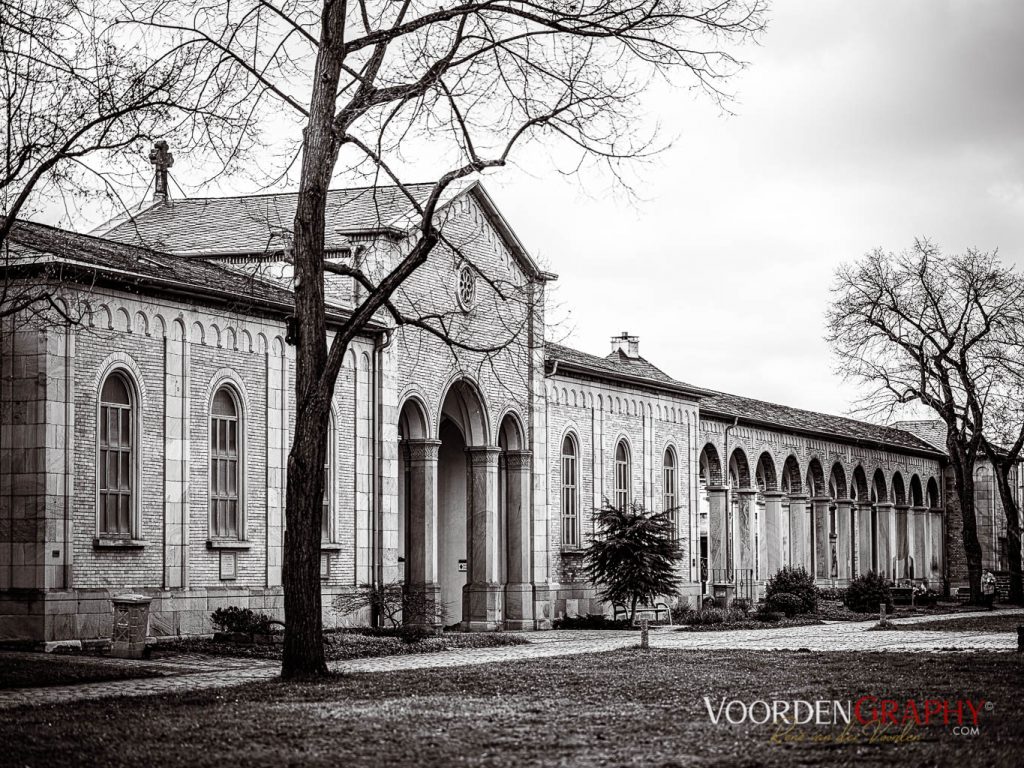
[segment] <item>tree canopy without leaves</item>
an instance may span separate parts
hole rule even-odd
[[[963,521],[962,533],[973,599],[980,599],[981,549],[977,531],[974,482],[975,464],[981,455],[1015,467],[1024,441],[1024,425],[1018,403],[1024,392],[1024,286],[1019,275],[1000,261],[996,254],[970,250],[962,254],[944,255],[929,241],[918,240],[912,249],[898,254],[875,250],[856,263],[839,268],[828,315],[828,340],[838,359],[840,372],[865,386],[864,411],[887,420],[907,406],[918,403],[932,410],[946,425],[946,443]],[[1010,564],[1019,599],[1020,567],[1019,509],[1013,492],[1002,498],[1007,521]],[[1005,471],[1000,486],[1011,481]]]
[[[274,132],[295,128],[286,164],[298,168],[298,199],[291,237],[296,287],[296,421],[288,468],[284,581],[286,624],[283,673],[286,677],[324,673],[319,580],[319,503],[330,402],[347,345],[380,312],[397,324],[418,323],[424,333],[451,338],[439,321],[408,315],[392,298],[446,237],[436,218],[448,187],[460,179],[510,163],[514,151],[532,142],[549,150],[565,173],[596,157],[612,167],[654,151],[654,138],[639,129],[640,96],[652,80],[681,74],[717,102],[727,97],[722,84],[743,65],[728,50],[764,30],[764,0],[724,0],[708,3],[679,0],[557,0],[550,1],[468,0],[446,3],[435,0],[232,0],[125,0],[123,23],[145,31],[151,51],[191,51],[209,63],[211,81],[230,85],[238,100],[274,123]],[[374,275],[357,266],[324,262],[326,191],[338,173],[377,184],[398,184],[414,213],[407,223],[411,235],[398,258]],[[324,303],[324,272],[350,276],[362,289],[351,315],[328,343]],[[436,182],[426,195],[415,194],[408,183],[409,168],[434,167]]]

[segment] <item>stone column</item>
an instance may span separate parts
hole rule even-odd
[[[817,581],[826,581],[830,579],[831,569],[831,555],[829,543],[830,526],[829,521],[829,507],[832,501],[830,497],[824,496],[818,496],[811,499],[812,521],[811,520],[813,549],[812,559],[814,567],[813,575]]]
[[[405,491],[408,501],[406,553],[407,589],[424,594],[424,616],[412,618],[414,623],[440,624],[434,607],[439,600],[440,590],[437,573],[437,474],[438,452],[441,441],[428,439],[404,441],[408,465],[407,484]]]
[[[807,496],[800,494],[791,495],[789,508],[790,516],[790,565],[795,568],[802,567],[810,569],[810,562],[808,550],[808,512]]]
[[[728,513],[726,488],[719,486],[708,486],[707,491],[709,505],[708,520],[709,576],[709,581],[713,583],[725,581],[723,575],[728,566],[728,536],[727,517]]]
[[[499,582],[498,523],[498,461],[500,449],[494,446],[474,446],[466,449],[468,460],[467,513],[468,559],[468,578],[463,595],[463,613],[468,631],[492,631],[498,629],[502,618],[502,588]]]
[[[879,503],[875,505],[877,522],[876,540],[878,551],[878,572],[888,579],[893,579],[893,560],[895,556],[895,506],[891,503]]]
[[[505,586],[505,629],[534,629],[533,588],[530,578],[531,507],[532,455],[531,451],[509,451],[504,454],[506,471],[507,549],[507,582]]]
[[[785,558],[783,549],[784,537],[784,527],[782,501],[784,494],[777,491],[768,491],[763,494],[765,500],[764,511],[764,522],[762,527],[764,542],[762,549],[764,553],[764,559],[762,563],[762,579],[767,580],[783,567]]]
[[[928,562],[928,578],[939,583],[935,586],[941,586],[944,570],[944,544],[943,509],[931,509],[928,513],[930,531],[929,532],[930,550],[927,554]],[[932,559],[937,564],[932,568]]]
[[[905,505],[895,506],[895,514],[894,518],[895,524],[895,547],[894,556],[896,560],[896,569],[895,574],[896,578],[910,578],[910,534],[909,507]]]
[[[185,572],[187,545],[188,498],[187,494],[189,445],[188,427],[190,414],[188,378],[189,360],[189,345],[180,322],[174,321],[164,340],[164,537],[164,561],[163,586],[169,590],[184,587],[187,581]]]
[[[755,563],[754,556],[754,521],[756,489],[752,488],[742,488],[734,491],[737,499],[734,541],[734,561],[736,569],[750,571],[752,577]]]
[[[856,527],[857,535],[857,544],[855,556],[855,576],[862,576],[873,569],[872,563],[873,557],[871,528],[872,524],[872,504],[863,502],[857,504],[856,509],[857,523]]]
[[[837,561],[838,565],[837,577],[841,583],[848,582],[853,576],[853,503],[848,499],[836,500]]]
[[[929,577],[929,563],[926,559],[926,550],[927,546],[926,533],[927,507],[916,506],[911,508],[908,523],[908,530],[911,534],[911,543],[910,550],[913,561],[914,580],[921,580]]]

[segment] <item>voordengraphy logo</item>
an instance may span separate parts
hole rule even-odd
[[[772,739],[783,733],[790,740],[799,740],[799,733],[794,731],[794,726],[845,726],[843,735],[852,741],[857,732],[874,737],[897,728],[905,741],[910,731],[919,727],[939,726],[952,729],[953,735],[979,735],[984,713],[994,710],[993,704],[982,699],[897,699],[881,696],[863,695],[858,698],[847,700],[761,699],[750,701],[722,698],[716,702],[705,696],[703,700],[710,722],[715,725],[772,725],[781,729]]]

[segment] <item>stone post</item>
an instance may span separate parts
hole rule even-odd
[[[492,631],[498,629],[502,618],[502,588],[499,582],[498,523],[498,461],[500,449],[494,446],[474,446],[466,449],[468,460],[468,483],[467,494],[468,578],[463,595],[463,612],[469,631]]]
[[[944,546],[943,509],[931,509],[928,513],[930,532],[929,530],[930,550],[927,554],[928,560],[928,575],[930,580],[935,580],[941,583],[944,570]],[[932,565],[933,558],[936,564],[933,569]]]
[[[838,570],[837,577],[840,582],[847,583],[853,576],[853,503],[848,499],[836,500],[836,522]]]
[[[877,503],[876,507],[877,529],[876,533],[878,572],[888,579],[892,579],[894,575],[893,570],[893,560],[895,556],[895,506],[891,503]]]
[[[505,586],[505,628],[510,629],[533,629],[535,625],[533,606],[533,588],[530,580],[531,512],[532,455],[531,451],[509,451],[504,454],[507,475],[506,492],[507,527],[507,582]]]
[[[409,468],[408,483],[405,492],[408,497],[408,509],[406,553],[407,589],[424,594],[424,616],[414,618],[413,623],[426,623],[434,626],[440,623],[435,607],[440,598],[440,587],[437,574],[437,475],[438,453],[441,442],[437,440],[407,440],[405,444]]]
[[[810,561],[808,555],[808,544],[807,513],[808,507],[806,494],[791,494],[789,507],[790,515],[790,563],[793,568],[802,567],[810,569]]]
[[[763,494],[765,500],[763,532],[764,542],[764,561],[762,565],[762,576],[765,580],[772,577],[779,570],[783,567],[785,558],[783,549],[784,529],[782,502],[784,494],[777,491],[768,491]]]
[[[831,556],[829,544],[829,534],[830,530],[829,517],[829,507],[832,501],[830,497],[824,496],[818,496],[811,499],[812,519],[812,529],[814,577],[818,581],[829,581],[831,571]]]

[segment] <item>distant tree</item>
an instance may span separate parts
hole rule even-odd
[[[1010,565],[1019,600],[1020,568],[1019,512],[1010,479],[1024,443],[1024,425],[1018,399],[1024,392],[1024,368],[1021,351],[1024,344],[1024,287],[1018,274],[1000,262],[996,254],[973,250],[947,257],[927,240],[918,240],[911,250],[896,254],[874,250],[859,261],[838,269],[828,317],[828,340],[838,358],[841,373],[869,387],[861,406],[866,412],[887,419],[909,404],[921,404],[932,410],[946,425],[946,445],[962,518],[962,530],[972,601],[981,601],[982,554],[977,530],[974,475],[976,462],[983,454],[995,464],[1009,532]],[[1010,440],[1008,449],[999,444],[997,435]]]
[[[649,513],[640,503],[632,502],[620,508],[605,500],[604,504],[595,510],[595,533],[584,551],[584,572],[596,586],[603,601],[629,606],[631,623],[635,618],[637,605],[653,602],[656,597],[676,593],[681,585],[678,564],[682,558],[682,550],[674,537],[673,510]]]

